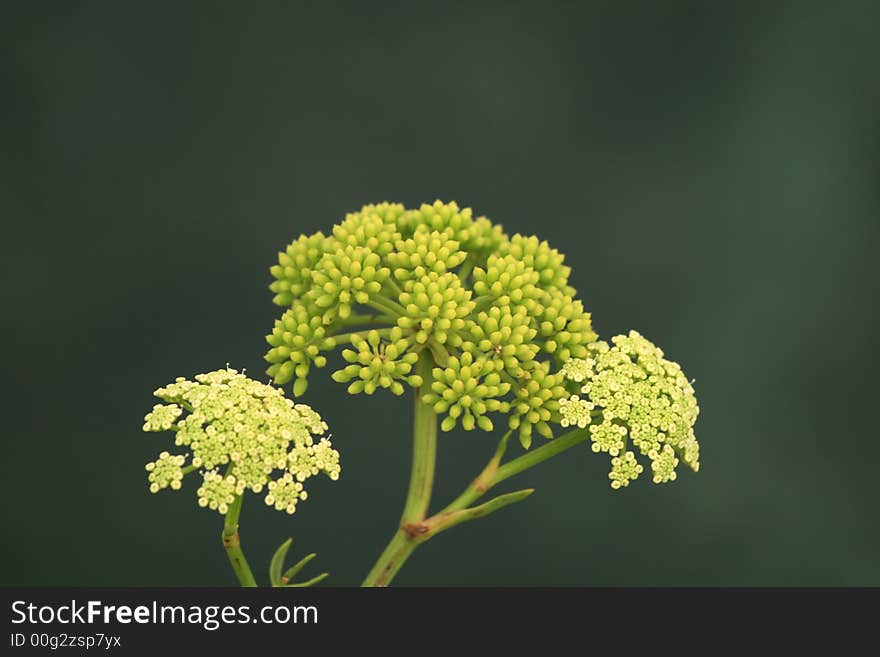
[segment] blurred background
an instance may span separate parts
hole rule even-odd
[[[608,488],[608,459],[577,448],[507,483],[501,491],[534,485],[538,493],[521,504],[442,535],[416,553],[397,580],[404,585],[880,585],[876,347],[878,330],[876,247],[880,229],[880,54],[876,3],[473,3],[453,9],[370,3],[104,3],[6,6],[0,25],[0,186],[3,528],[1,585],[233,585],[235,581],[219,541],[221,517],[196,508],[193,481],[180,493],[148,494],[143,464],[171,444],[165,435],[140,433],[155,388],[176,378],[231,365],[263,376],[264,337],[281,311],[271,304],[268,268],[293,237],[328,227],[366,202],[455,200],[517,232],[534,232],[561,249],[601,336],[636,328],[658,344],[696,380],[703,469],[660,488],[643,479],[621,493]],[[290,518],[248,498],[241,522],[244,546],[261,580],[274,547],[293,535],[293,554],[320,553],[314,567],[331,571],[330,585],[357,585],[391,536],[402,508],[409,468],[411,405],[390,396],[351,397],[322,370],[304,398],[327,418],[344,461],[341,481],[315,480],[310,499]],[[436,502],[444,505],[477,473],[494,448],[496,435],[458,432],[441,435]]]

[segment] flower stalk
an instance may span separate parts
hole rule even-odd
[[[401,525],[418,522],[425,518],[430,502],[432,492],[436,462],[437,438],[437,416],[432,407],[423,401],[422,396],[430,389],[433,360],[430,350],[424,349],[418,355],[417,374],[422,377],[422,384],[416,391],[414,409],[413,459],[409,489],[401,520]]]
[[[232,568],[239,582],[242,587],[257,587],[257,584],[241,547],[238,530],[243,494],[236,496],[225,515],[224,523],[221,538]]]
[[[430,389],[432,368],[434,363],[430,349],[421,349],[417,366],[417,374],[422,377],[422,385],[416,389],[414,406],[413,457],[409,488],[399,528],[363,582],[364,587],[387,586],[418,544],[416,537],[405,528],[417,525],[425,519],[431,499],[436,461],[437,437],[437,418],[432,406],[422,401],[422,396]]]
[[[501,464],[511,432],[507,432],[502,438],[495,453],[483,470],[457,498],[439,512],[429,517],[416,520],[408,520],[405,512],[401,525],[361,585],[365,587],[379,587],[388,586],[405,562],[417,547],[439,533],[464,522],[483,517],[495,511],[526,499],[535,491],[531,488],[500,495],[476,507],[470,506],[492,488],[507,479],[535,466],[588,439],[589,431],[584,429],[575,429],[502,465]],[[418,473],[414,463],[413,474]],[[427,501],[431,497],[428,490]]]

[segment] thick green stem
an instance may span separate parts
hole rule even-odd
[[[241,548],[238,530],[238,523],[241,510],[243,495],[238,495],[230,506],[226,514],[222,534],[222,541],[233,569],[242,587],[256,587],[257,584]]]
[[[433,359],[430,350],[420,351],[417,372],[422,378],[422,384],[415,393],[414,415],[413,457],[409,489],[400,524],[422,521],[425,517],[430,503],[435,469],[437,444],[437,416],[431,405],[422,401],[422,396],[430,391],[432,377]]]
[[[436,459],[437,437],[437,418],[432,406],[423,402],[421,397],[430,389],[433,363],[430,350],[421,350],[416,372],[422,376],[423,384],[416,390],[413,444],[413,457],[409,489],[401,519],[401,528],[396,532],[364,581],[362,586],[387,586],[400,568],[418,544],[417,539],[405,528],[421,523],[426,517],[431,497]]]
[[[388,585],[419,543],[401,527],[394,535],[362,584],[363,587],[384,587]]]

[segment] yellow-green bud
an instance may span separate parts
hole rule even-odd
[[[466,324],[465,319],[473,309],[474,304],[471,298],[471,292],[463,287],[460,279],[456,274],[449,272],[441,274],[429,272],[417,280],[407,281],[403,293],[399,296],[400,304],[406,309],[406,315],[397,319],[397,326],[413,333],[417,343],[424,344],[431,336],[440,344],[449,344],[455,348],[462,343],[461,333]]]
[[[459,249],[459,243],[449,238],[448,233],[430,230],[425,226],[419,226],[411,238],[405,239],[398,239],[393,246],[395,250],[387,254],[386,260],[397,280],[403,282],[414,279],[420,279],[430,272],[441,274],[461,264],[468,254]]]
[[[534,236],[524,236],[520,234],[515,234],[507,241],[501,244],[499,251],[500,255],[509,255],[536,271],[539,276],[539,285],[544,289],[554,289],[565,295],[572,296],[576,291],[567,284],[571,269],[563,264],[565,256],[557,250],[550,247],[548,243]]]
[[[403,382],[413,387],[418,387],[422,382],[421,377],[411,373],[418,356],[415,352],[408,352],[414,341],[403,337],[403,330],[397,327],[390,330],[387,342],[381,338],[379,332],[375,330],[368,331],[366,336],[352,335],[351,342],[356,350],[348,349],[343,350],[342,355],[349,365],[333,373],[332,378],[339,383],[350,383],[348,389],[351,394],[363,393],[371,394],[380,388],[390,389],[395,395],[402,395],[404,391]]]
[[[502,380],[492,361],[485,358],[475,360],[471,352],[464,352],[460,358],[454,357],[449,358],[445,368],[434,368],[430,392],[423,395],[422,401],[433,406],[435,413],[447,415],[441,423],[441,430],[448,431],[454,428],[460,418],[462,427],[466,430],[471,430],[478,426],[485,431],[491,431],[493,427],[491,420],[486,414],[492,412],[508,413],[509,403],[500,399],[510,391],[511,384]]]
[[[379,295],[382,289],[382,285],[390,275],[389,267],[383,266],[380,255],[366,247],[347,244],[330,253],[326,253],[311,271],[313,285],[304,296],[322,311],[321,319],[324,324],[329,324],[338,318],[345,321],[351,314],[352,307],[358,304],[366,304],[372,296]]]
[[[524,306],[493,306],[489,310],[478,313],[470,328],[470,341],[461,347],[464,350],[482,354],[492,361],[498,371],[505,369],[512,377],[520,377],[523,373],[523,363],[529,369],[540,347],[532,341],[538,332],[531,324],[531,320]]]
[[[337,343],[328,334],[317,307],[298,301],[275,323],[272,333],[265,338],[272,347],[264,358],[271,364],[268,371],[278,385],[294,380],[298,388],[294,395],[299,396],[305,393],[307,379],[312,366],[323,367],[326,363],[326,357],[321,353],[333,349]]]
[[[562,373],[550,373],[550,362],[540,362],[520,380],[514,392],[515,397],[511,405],[511,415],[508,427],[514,430],[519,430],[519,440],[526,449],[531,445],[533,429],[549,440],[553,435],[549,422],[559,407],[559,401],[565,393],[564,380]]]

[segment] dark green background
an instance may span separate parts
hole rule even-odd
[[[262,374],[265,336],[277,314],[267,287],[276,252],[298,234],[323,229],[366,202],[456,200],[516,231],[535,232],[566,252],[575,282],[603,337],[637,327],[697,380],[703,469],[660,488],[643,481],[617,494],[607,486],[607,459],[577,448],[508,484],[539,489],[527,502],[441,536],[415,555],[399,577],[399,584],[463,585],[880,584],[878,493],[876,246],[880,223],[880,93],[876,3],[545,3],[434,7],[313,3],[89,3],[29,4],[31,13],[0,19],[0,206],[2,250],[2,584],[233,584],[219,541],[220,516],[196,508],[192,484],[181,494],[149,495],[142,465],[170,442],[139,431],[154,388],[175,378],[232,364]],[[322,371],[306,397],[330,422],[345,467],[340,482],[315,481],[311,499],[290,519],[249,498],[243,514],[243,539],[260,578],[274,546],[292,534],[296,554],[316,550],[334,585],[357,585],[395,527],[408,479],[410,404],[390,397],[350,397]],[[444,503],[473,476],[495,446],[493,436],[457,433],[441,436],[437,498]]]

